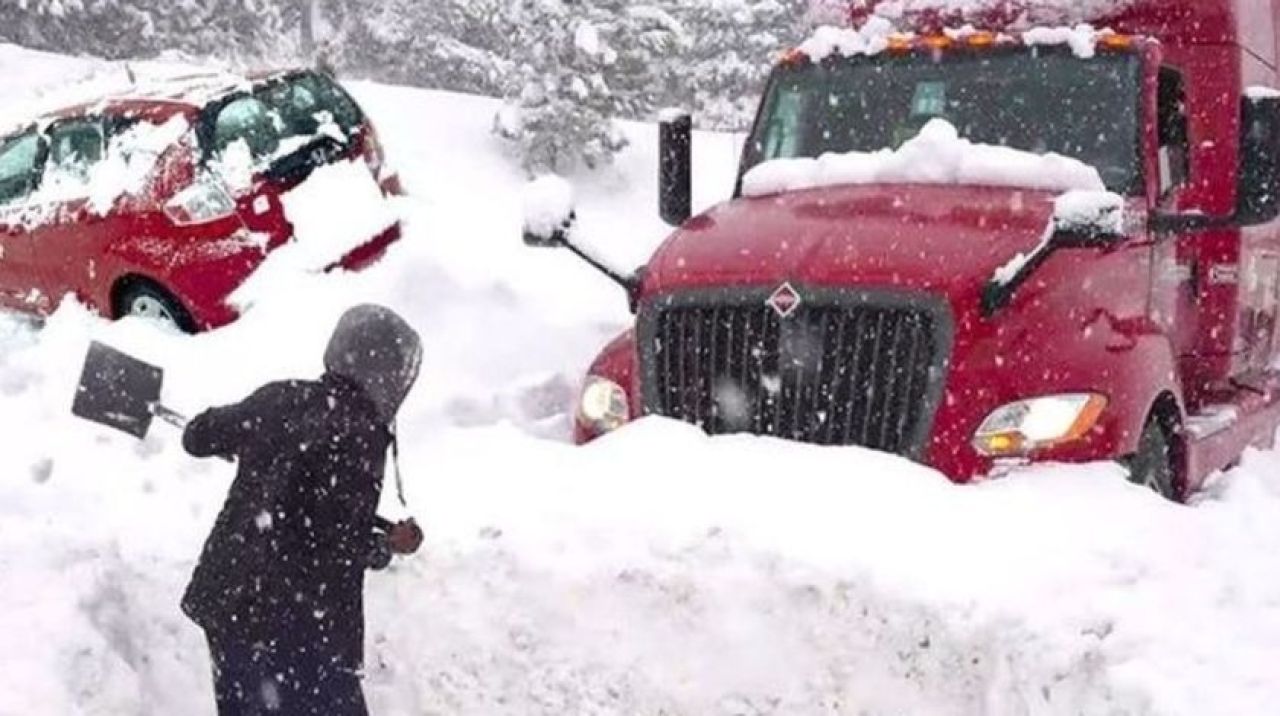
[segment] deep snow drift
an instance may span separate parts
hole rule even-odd
[[[649,420],[582,450],[565,443],[574,383],[601,344],[628,322],[624,296],[566,253],[525,248],[520,240],[523,178],[495,149],[488,133],[495,102],[447,94],[356,84],[414,198],[399,203],[408,234],[383,263],[361,275],[318,278],[285,272],[271,286],[253,286],[253,309],[243,321],[213,334],[186,339],[131,320],[109,326],[68,305],[38,331],[20,319],[0,318],[0,714],[193,714],[213,712],[201,635],[177,611],[179,595],[231,476],[229,465],[189,460],[165,427],[140,444],[70,418],[68,407],[87,340],[101,339],[169,368],[166,400],[184,411],[238,398],[267,378],[316,375],[325,338],[341,310],[356,301],[385,301],[408,316],[425,338],[424,379],[406,406],[402,430],[410,502],[428,535],[424,553],[368,580],[368,689],[375,714],[797,714],[1265,714],[1280,698],[1274,666],[1280,656],[1280,455],[1253,454],[1190,507],[1165,504],[1126,483],[1112,466],[1046,468],[964,489],[903,460],[855,449],[824,449],[744,437],[709,439],[684,425]],[[576,180],[582,237],[619,266],[640,261],[665,234],[655,212],[656,129],[631,124],[633,145],[613,171]],[[736,161],[736,137],[697,136],[699,204],[728,196]],[[0,66],[42,73],[45,61],[69,64],[0,46]]]

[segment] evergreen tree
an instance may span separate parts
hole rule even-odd
[[[434,0],[428,3],[417,0],[381,0],[371,3],[354,0],[343,0],[352,6],[331,42],[335,63],[344,70],[386,81],[495,96],[506,93],[513,69],[506,57],[511,31],[509,0]]]
[[[847,0],[0,0],[0,40],[56,51],[92,54],[112,59],[145,58],[168,50],[195,57],[212,56],[245,66],[318,61],[350,73],[384,81],[504,97],[509,105],[499,125],[530,168],[603,164],[624,143],[613,122],[615,118],[649,119],[663,106],[676,105],[692,110],[701,127],[741,129],[748,125],[764,81],[778,52],[800,41],[810,15],[826,21],[848,10]]]
[[[679,89],[668,102],[692,109],[701,126],[712,128],[742,129],[750,122],[765,80],[780,51],[797,43],[807,31],[808,0],[666,0],[670,12],[681,19],[687,34],[693,39],[679,58]]]
[[[618,61],[618,56],[581,4],[555,0],[515,0],[511,7],[513,26],[511,44],[516,79],[507,97],[507,103],[495,120],[495,133],[515,146],[526,169],[532,173],[547,170],[569,172],[581,164],[591,169],[607,163],[627,142],[613,121],[622,104],[605,79],[605,71]]]
[[[0,39],[41,49],[97,55],[109,59],[120,59],[153,56],[165,50],[244,61],[254,58],[282,57],[293,52],[292,43],[286,41],[285,13],[277,0],[0,0]]]
[[[631,0],[595,0],[587,5],[586,16],[608,45],[613,55],[604,72],[605,79],[617,98],[617,110],[622,116],[630,118],[646,118],[669,101],[679,91],[681,70],[679,60],[687,54],[692,42],[682,23],[672,14],[658,4]]]

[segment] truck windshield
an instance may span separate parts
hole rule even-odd
[[[750,141],[745,169],[770,159],[820,156],[825,153],[865,152],[898,146],[915,135],[931,119],[942,117],[956,126],[961,136],[973,142],[1000,145],[1040,154],[1053,152],[1080,160],[1095,167],[1110,190],[1127,195],[1141,190],[1139,151],[1140,63],[1134,55],[1120,54],[1081,59],[1064,50],[1034,48],[987,54],[958,54],[937,59],[921,55],[902,57],[881,56],[778,69],[771,82],[761,116]]]

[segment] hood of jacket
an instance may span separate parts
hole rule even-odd
[[[404,319],[388,308],[375,305],[361,305],[349,309],[340,319],[329,342],[324,358],[325,371],[345,377],[356,384],[373,403],[380,419],[388,426],[394,422],[396,415],[419,375],[423,349],[420,336]]]

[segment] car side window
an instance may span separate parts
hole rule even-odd
[[[83,184],[87,182],[91,168],[103,159],[104,152],[104,143],[102,127],[98,120],[78,119],[56,124],[48,133],[49,150],[45,173],[47,182],[75,182]]]
[[[0,144],[0,205],[8,204],[26,197],[36,188],[39,177],[40,141],[39,135],[33,130]]]

